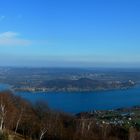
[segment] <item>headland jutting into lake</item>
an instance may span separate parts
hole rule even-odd
[[[117,69],[118,70],[110,69],[83,69],[61,68],[54,68],[56,69],[50,68],[11,68],[7,67],[9,68],[0,68],[0,83],[5,83],[11,85],[13,90],[18,91],[27,91],[34,92],[38,91],[51,92],[88,92],[99,91],[108,90],[121,89],[125,89],[133,87],[137,84],[139,84],[140,80],[139,71],[126,69],[127,70]]]

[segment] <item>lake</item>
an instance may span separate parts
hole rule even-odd
[[[114,109],[124,107],[129,107],[137,105],[140,105],[140,86],[134,88],[123,90],[102,91],[94,92],[89,92],[79,93],[81,92],[75,93],[48,93],[38,92],[34,93],[26,92],[17,92],[16,95],[18,95],[33,102],[38,101],[36,100],[46,101],[51,108],[59,111],[63,111],[68,113],[72,113],[73,114],[85,111],[98,110]],[[3,90],[3,89],[8,88],[3,85],[0,85],[0,89]]]
[[[0,82],[0,91],[6,90],[11,88],[11,86],[7,84],[1,84]]]

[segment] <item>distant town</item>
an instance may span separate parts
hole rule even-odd
[[[96,121],[96,124],[100,126],[105,125],[111,125],[125,128],[127,129],[131,127],[138,128],[140,128],[140,106],[133,106],[135,107],[127,108],[122,108],[114,110],[108,110],[104,111],[94,110],[89,112],[85,112],[77,114],[77,117],[82,119],[89,120],[87,119]]]

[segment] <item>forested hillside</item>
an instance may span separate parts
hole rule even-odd
[[[138,140],[140,139],[140,135],[139,128],[118,126],[102,123],[97,123],[97,120],[89,116],[83,117],[85,116],[77,115],[73,116],[60,112],[58,112],[51,110],[45,102],[38,101],[33,105],[27,101],[9,92],[5,91],[0,93],[0,139],[3,140],[13,140],[11,139],[18,140],[25,140],[23,139],[32,140]]]

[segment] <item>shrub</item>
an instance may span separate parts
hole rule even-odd
[[[8,135],[9,134],[5,133],[0,132],[0,140],[8,140]]]

